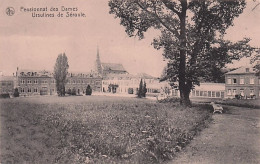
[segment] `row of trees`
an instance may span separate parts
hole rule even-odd
[[[143,82],[142,78],[139,85],[137,96],[138,95],[139,98],[146,97],[147,90],[146,86],[146,82],[145,81]]]
[[[153,40],[153,45],[155,49],[163,49],[163,56],[168,61],[166,78],[172,83],[178,83],[180,94],[180,103],[186,106],[190,106],[191,104],[189,97],[191,90],[195,84],[199,84],[201,78],[210,80],[221,71],[221,69],[228,63],[232,63],[232,60],[238,60],[244,56],[248,57],[253,55],[259,49],[249,46],[250,39],[246,38],[235,43],[224,39],[227,29],[232,26],[234,19],[240,15],[246,6],[245,0],[213,0],[209,1],[199,0],[175,0],[177,1],[169,0],[109,0],[110,14],[114,14],[116,18],[120,18],[120,24],[125,27],[125,30],[129,37],[136,36],[140,39],[144,39],[144,33],[149,29],[159,30],[161,35]]]
[[[76,88],[71,89],[73,90],[69,89],[68,88],[67,94],[70,95],[77,95],[77,91]],[[91,89],[90,85],[88,85],[85,92],[86,95],[91,95],[92,93],[92,87]]]

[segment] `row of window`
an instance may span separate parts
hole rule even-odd
[[[70,80],[69,79],[68,84],[87,84],[89,83],[85,80]],[[91,79],[90,84],[95,84],[95,81],[92,81]],[[101,83],[98,81],[97,80],[96,85],[99,85]]]
[[[238,94],[237,90],[236,89],[230,90],[232,89],[228,89],[227,95],[230,96],[234,95],[232,96],[234,96]],[[240,96],[244,96],[244,89],[240,89],[240,92],[238,92],[242,95]],[[250,89],[250,95],[254,95],[255,93],[254,89]]]
[[[225,93],[223,92],[225,91],[203,91],[193,90],[192,92],[192,96],[201,97],[208,97],[219,98],[223,98]]]
[[[12,82],[2,82],[2,84],[1,82],[2,86],[11,86],[12,84]]]
[[[27,92],[30,93],[34,92],[37,93],[38,92],[38,88],[33,88],[33,91],[32,88],[27,88]],[[20,91],[21,93],[25,93],[26,91],[26,89],[25,88],[21,88]]]
[[[31,83],[38,84],[38,79],[33,79],[35,80],[28,79],[27,82],[27,84],[33,84]],[[42,85],[43,84],[47,84],[48,82],[48,80],[41,80]],[[21,84],[25,84],[25,80],[23,79],[21,80],[20,81]],[[55,83],[55,80],[51,80],[51,83]]]
[[[231,78],[233,79],[229,78],[227,80],[227,84],[237,84],[238,82],[237,78]],[[245,78],[244,77],[240,77],[239,80],[239,84],[245,84]],[[255,78],[251,77],[253,78],[250,78],[249,84],[254,84],[255,82]]]

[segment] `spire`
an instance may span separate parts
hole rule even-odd
[[[96,70],[98,73],[102,75],[102,71],[100,58],[99,53],[99,48],[97,45],[97,51],[96,64],[95,62],[96,66]]]

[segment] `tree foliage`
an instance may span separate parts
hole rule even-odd
[[[90,85],[88,85],[86,89],[86,95],[91,95],[92,93],[92,89]]]
[[[19,97],[19,93],[18,88],[15,88],[14,92],[13,96],[14,94],[14,97]]]
[[[138,97],[141,98],[142,96],[143,89],[143,85],[142,78],[139,84],[138,93]]]
[[[54,67],[54,78],[56,81],[56,87],[58,95],[59,96],[65,96],[65,86],[67,82],[68,69],[69,67],[68,63],[68,59],[65,53],[58,55],[57,60],[56,58],[56,63]]]
[[[142,92],[142,97],[146,97],[147,89],[145,80],[144,82]]]
[[[146,86],[146,82],[144,80],[144,83],[142,79],[141,79],[139,84],[138,93],[137,92],[138,98],[146,97],[147,90]]]
[[[244,56],[251,56],[255,49],[248,44],[250,39],[246,38],[236,43],[231,42],[223,39],[226,29],[233,25],[233,20],[241,14],[246,5],[245,0],[212,0],[208,1],[200,0],[195,0],[191,1],[183,0],[176,1],[170,0],[152,0],[148,1],[144,0],[110,0],[109,4],[110,8],[110,13],[115,15],[115,18],[120,18],[120,24],[124,26],[129,37],[138,36],[140,40],[144,38],[144,33],[151,28],[161,31],[161,35],[153,41],[154,48],[159,49],[163,49],[163,56],[168,61],[167,70],[167,78],[172,82],[177,82],[180,90],[181,104],[190,105],[189,94],[194,85],[199,83],[200,79],[212,80],[215,74],[219,73],[220,69],[224,67],[226,63],[230,63],[234,60],[237,60]]]

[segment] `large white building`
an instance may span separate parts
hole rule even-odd
[[[145,73],[141,73],[136,75],[129,74],[123,66],[122,64],[116,63],[102,63],[100,60],[99,51],[97,51],[97,57],[95,65],[96,65],[96,71],[102,75],[102,92],[110,93],[131,94],[137,94],[139,86],[141,80],[146,83],[147,93],[157,95],[160,91],[161,89],[170,88],[170,85],[166,82],[160,82],[159,79]]]

